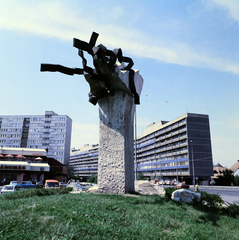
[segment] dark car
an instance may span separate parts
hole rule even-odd
[[[178,184],[174,186],[177,188],[184,188],[189,189],[189,185],[188,185],[185,183],[178,183]]]
[[[43,181],[40,181],[36,182],[36,188],[43,188],[44,184]]]
[[[60,182],[60,187],[67,187],[67,183],[63,182]]]

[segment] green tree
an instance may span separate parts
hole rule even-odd
[[[98,178],[97,174],[92,174],[89,179],[89,182],[92,183],[97,183],[97,176]]]
[[[73,166],[68,166],[68,178],[70,179],[74,179],[75,175],[74,177],[74,170]]]
[[[239,186],[239,175],[236,175],[234,178],[234,184],[237,186]]]
[[[137,180],[146,180],[147,179],[143,174],[142,172],[138,172],[137,176]]]
[[[222,176],[218,176],[217,180],[216,178],[216,183],[217,185],[226,186],[230,186],[234,181],[233,171],[228,169],[226,169],[222,171],[223,175]]]

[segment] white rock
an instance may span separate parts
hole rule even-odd
[[[149,181],[145,181],[139,180],[141,181],[135,181],[135,191],[143,195],[158,195],[162,197],[165,195],[165,191],[164,188],[158,185],[150,183]]]
[[[198,201],[200,201],[201,197],[201,194],[199,193],[193,192],[189,190],[184,189],[181,189],[174,191],[171,198],[172,198],[172,200],[176,201],[180,201],[186,203],[192,203],[194,198]]]

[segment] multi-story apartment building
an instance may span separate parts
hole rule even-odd
[[[208,115],[187,113],[174,120],[168,122],[164,121],[160,121],[156,123],[153,123],[144,130],[142,136],[137,138],[137,171],[143,173],[143,175],[155,178],[161,178],[170,180],[175,178],[181,181],[185,181],[189,183],[199,182],[207,184],[210,180],[210,178],[213,174],[213,168],[211,142],[209,120]]]
[[[74,171],[75,176],[79,176],[83,179],[87,179],[88,178],[93,174],[97,174],[98,172],[98,149],[99,145],[98,144],[92,145],[86,144],[82,148],[75,150],[77,149],[72,149],[71,152],[70,157],[70,161],[69,165],[73,167]]]
[[[32,148],[47,149],[48,152],[47,157],[50,158],[54,158],[60,162],[64,164],[68,164],[70,156],[71,131],[72,125],[72,120],[66,115],[59,115],[52,111],[46,111],[44,115],[8,115],[0,116],[0,147],[28,148]]]
[[[176,179],[179,181],[185,181],[189,183],[197,182],[203,184],[207,184],[213,174],[213,169],[211,145],[209,119],[208,115],[187,113],[171,121],[158,121],[160,122],[150,124],[143,132],[141,136],[137,138],[136,156],[137,162],[137,172],[141,172],[146,177],[168,180]],[[98,145],[94,145],[94,147],[90,145],[87,150],[83,148],[75,152],[71,152],[70,165],[75,166],[75,174],[76,174],[82,177],[87,177],[94,173],[97,173],[98,167]]]

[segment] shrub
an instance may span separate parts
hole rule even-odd
[[[165,191],[165,198],[169,200],[171,199],[172,194],[176,189],[173,187],[169,187],[164,189]]]
[[[39,196],[54,195],[66,194],[73,190],[73,188],[69,187],[65,188],[43,188],[39,189],[37,188],[24,190],[20,190],[12,193],[2,194],[1,197],[7,199],[18,199],[31,197],[35,196]]]
[[[92,174],[89,179],[89,182],[92,183],[97,183],[97,174]]]
[[[237,203],[229,204],[226,208],[225,206],[222,210],[223,213],[231,217],[238,217],[239,215],[239,202],[235,202]]]
[[[220,209],[224,203],[224,202],[220,195],[218,194],[210,194],[204,191],[200,191],[201,195],[201,203],[206,206],[214,209]]]
[[[138,172],[137,176],[137,180],[146,180],[147,179],[143,174],[142,172]]]

